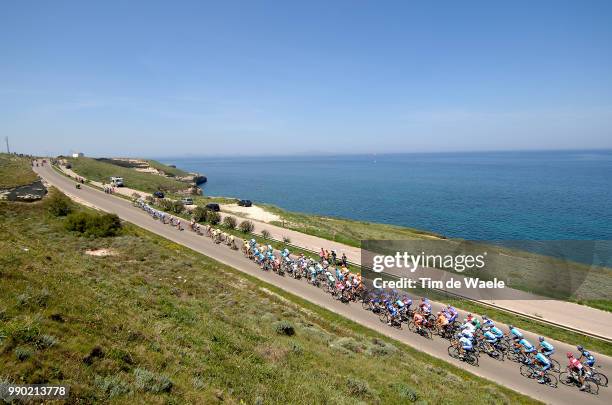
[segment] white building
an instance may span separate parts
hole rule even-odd
[[[80,152],[76,152],[72,154],[72,157],[75,158],[84,157],[84,153]]]

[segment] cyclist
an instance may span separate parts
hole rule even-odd
[[[416,328],[416,331],[417,333],[421,331],[423,324],[424,320],[424,316],[420,313],[419,312],[415,312],[413,316],[413,321]]]
[[[509,333],[512,340],[516,342],[521,340],[522,338],[523,340],[523,334],[516,328],[512,325],[509,325]]]
[[[515,344],[516,349],[517,348],[529,359],[532,354],[536,352],[536,348],[527,340],[524,338],[517,343],[519,344]]]
[[[420,310],[423,315],[427,316],[431,314],[431,303],[430,303],[428,298],[422,297],[421,300],[419,307]]]
[[[538,339],[539,343],[539,351],[547,357],[550,357],[555,351],[555,349],[553,345],[546,341],[544,337],[540,336]]]
[[[576,376],[578,380],[581,385],[580,390],[585,390],[584,377],[585,372],[584,368],[582,364],[579,360],[574,357],[573,353],[567,351],[567,357],[569,362],[568,366],[568,370]]]
[[[458,312],[452,305],[448,305],[446,309],[447,309],[447,311],[451,316],[449,319],[449,323],[452,324],[458,317]]]
[[[578,360],[582,362],[582,364],[587,366],[589,369],[593,367],[595,363],[595,358],[590,352],[586,350],[581,346],[577,346],[577,350],[579,351],[580,355]]]
[[[444,312],[441,311],[437,313],[436,326],[440,328],[441,329],[445,330],[449,323],[448,319],[449,319],[448,315]]]
[[[499,338],[490,330],[487,330],[484,334],[485,341],[489,343],[493,346],[495,346],[498,341]]]
[[[540,376],[539,383],[544,384],[545,382],[544,377],[546,370],[550,369],[551,367],[551,363],[547,356],[542,353],[538,353],[535,358],[536,366],[540,366],[539,374]]]
[[[391,302],[387,302],[386,307],[389,314],[389,320],[388,325],[392,325],[392,322],[395,321],[399,322],[399,312]]]
[[[504,337],[504,332],[495,326],[492,326],[489,331],[492,333],[500,340]]]
[[[470,352],[474,350],[473,345],[472,336],[467,332],[465,331],[460,334],[459,343],[460,358],[463,359],[466,352]]]
[[[472,322],[472,315],[468,314],[467,318],[464,321],[464,322],[460,328],[463,331],[467,331],[472,335],[475,333],[476,329],[475,325]]]

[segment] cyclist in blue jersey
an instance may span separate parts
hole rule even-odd
[[[473,342],[472,337],[470,333],[466,331],[465,331],[460,334],[459,343],[460,354],[460,358],[464,358],[465,352],[469,352],[473,351]]]
[[[519,340],[523,339],[523,334],[516,328],[512,325],[509,325],[509,333],[511,338],[516,342],[521,341]]]
[[[594,366],[595,362],[595,358],[590,352],[586,350],[581,346],[577,346],[577,349],[580,354],[579,358],[578,359],[582,364],[587,366],[587,367],[591,368]]]
[[[540,376],[539,383],[544,384],[545,382],[544,378],[545,372],[551,368],[551,363],[547,356],[546,356],[542,353],[538,353],[535,358],[536,365],[540,366],[539,374]]]
[[[547,357],[550,357],[555,351],[555,349],[553,345],[546,341],[544,337],[541,336],[538,338],[539,342],[539,351]]]
[[[490,328],[490,332],[494,334],[498,339],[502,339],[504,336],[504,332],[495,326],[494,326]]]

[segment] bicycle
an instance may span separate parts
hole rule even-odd
[[[472,351],[464,351],[464,353],[462,356],[458,343],[451,343],[447,350],[450,357],[463,361],[473,366],[478,366],[478,356]]]
[[[532,363],[528,364],[522,364],[520,368],[520,374],[530,379],[540,379],[540,370]],[[548,386],[553,388],[557,388],[558,384],[557,377],[551,374],[547,371],[545,371],[543,376],[544,384]]]
[[[566,371],[559,373],[559,380],[563,385],[570,386],[574,386],[581,387],[579,379],[574,372],[566,369]],[[584,380],[584,391],[594,395],[598,395],[599,385],[594,381],[585,375]]]
[[[594,372],[593,367],[589,367],[586,373],[591,380],[595,382],[598,386],[605,387],[609,386],[608,385],[608,377],[604,374],[600,372]],[[599,368],[601,367],[599,366],[595,366]]]
[[[412,319],[410,320],[408,324],[408,328],[411,332],[416,333],[424,337],[429,339],[433,339],[433,334],[431,330],[427,325],[429,324],[425,320],[420,328],[419,329]]]

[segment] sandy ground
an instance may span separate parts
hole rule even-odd
[[[543,389],[535,381],[526,379],[518,373],[517,365],[510,362],[486,361],[481,357],[480,367],[472,367],[464,363],[449,359],[447,351],[448,342],[437,339],[424,339],[416,334],[394,328],[390,328],[380,322],[377,317],[362,309],[360,303],[345,304],[331,298],[321,289],[313,288],[302,281],[287,277],[279,277],[272,272],[264,272],[240,253],[216,244],[212,240],[187,231],[181,232],[158,221],[154,221],[144,212],[135,208],[127,201],[107,195],[98,190],[86,186],[79,190],[81,197],[105,211],[116,213],[123,219],[210,257],[321,306],[377,331],[451,363],[461,368],[529,395],[548,403],[595,405],[612,403],[611,399],[612,393],[609,388],[601,388],[598,395],[586,395],[580,392],[574,387],[565,387],[561,383],[557,389]],[[612,326],[609,313],[569,303],[573,308],[558,308],[559,301],[549,302],[539,300],[538,307],[548,307],[558,310],[546,319],[586,330],[595,330],[608,337]],[[35,167],[34,170],[61,190],[65,192],[74,190],[74,183],[47,167]],[[604,371],[612,368],[612,358],[597,354],[598,362],[604,367]],[[559,354],[573,349],[574,346],[553,340]],[[301,235],[305,239],[310,239],[312,244],[328,246],[329,242],[309,235]],[[537,341],[537,334],[525,332],[528,339]],[[465,316],[466,312],[461,312],[461,317]]]
[[[102,249],[98,249],[86,250],[85,253],[92,256],[104,257],[105,256],[113,256],[117,254],[118,253],[111,249],[101,248]]]
[[[243,207],[236,204],[220,204],[221,211],[233,213],[240,216],[259,221],[267,223],[274,221],[279,221],[282,219],[277,215],[269,212],[262,208],[258,206],[254,205],[250,207]]]

